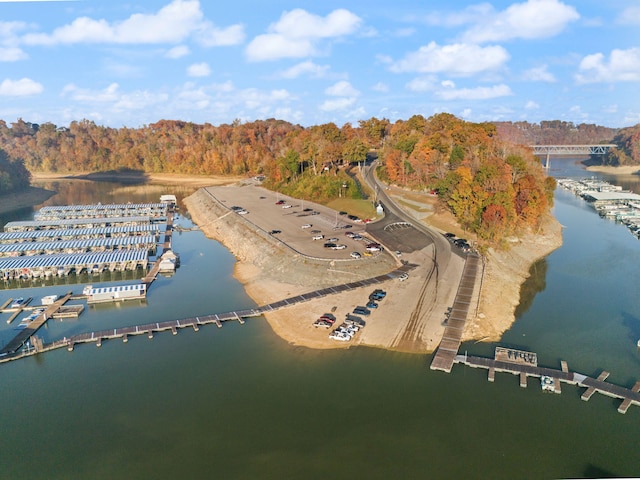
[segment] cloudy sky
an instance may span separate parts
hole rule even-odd
[[[166,118],[216,124],[276,117],[307,126],[334,121],[339,126],[375,116],[393,121],[417,114],[428,116],[445,111],[469,121],[522,120],[533,122],[556,119],[618,127],[640,124],[640,0],[496,0],[475,2],[464,0],[330,0],[316,1],[262,0],[225,2],[198,0],[117,0],[39,1],[0,0],[0,118],[11,123],[18,118],[37,123],[49,121],[59,125],[86,118],[105,125],[137,127]]]

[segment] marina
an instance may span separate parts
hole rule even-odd
[[[137,216],[129,217],[107,217],[60,219],[45,220],[39,221],[33,220],[8,222],[4,227],[5,232],[21,232],[35,230],[51,230],[60,229],[60,227],[73,228],[95,228],[117,226],[124,226],[147,225],[151,223],[163,223],[166,219],[161,217]]]
[[[157,241],[155,236],[146,235],[148,236],[133,236],[113,238],[78,240],[65,240],[49,242],[30,242],[22,243],[0,244],[0,258],[5,257],[11,257],[52,254],[57,252],[64,253],[74,253],[97,252],[133,249],[145,249],[154,254]]]
[[[625,224],[631,233],[640,239],[640,195],[632,192],[623,190],[622,186],[614,185],[605,181],[594,178],[585,178],[583,179],[557,179],[557,183],[565,189],[582,198],[594,207],[600,216]]]
[[[34,216],[34,220],[39,221],[48,221],[66,219],[79,219],[108,217],[133,217],[137,216],[160,217],[165,217],[169,208],[169,204],[160,202],[162,203],[142,203],[81,205],[49,206],[41,208]]]
[[[162,226],[159,222],[154,224],[92,228],[55,229],[51,230],[27,230],[8,232],[0,232],[0,244],[60,241],[64,240],[85,239],[115,238],[139,236],[142,235],[153,235],[158,239]]]

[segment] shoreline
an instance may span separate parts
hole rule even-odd
[[[366,294],[354,299],[354,292],[340,293],[322,301],[314,300],[264,315],[274,332],[290,344],[319,349],[330,348],[348,348],[354,344],[412,353],[431,353],[437,348],[444,330],[443,317],[439,311],[418,312],[428,318],[424,321],[423,330],[407,341],[408,320],[417,310],[411,311],[423,282],[412,281],[419,273],[406,282],[388,281],[379,286],[388,292],[387,299],[380,303],[380,308],[352,342],[338,342],[328,339],[328,330],[311,328],[312,320],[332,309],[341,315],[366,300]],[[194,222],[199,225],[205,235],[220,242],[233,253],[237,260],[233,275],[243,286],[251,298],[260,305],[314,290],[305,280],[311,279],[324,285],[329,281],[335,284],[353,281],[353,274],[349,272],[327,275],[327,268],[306,265],[304,260],[289,258],[245,227],[241,228],[234,216],[223,219],[224,211],[217,211],[201,189],[185,199],[185,203]],[[522,284],[528,278],[531,266],[561,246],[562,242],[561,226],[553,216],[549,215],[538,233],[532,233],[511,239],[511,245],[508,251],[489,251],[486,256],[488,260],[483,278],[477,282],[475,295],[479,297],[476,315],[470,310],[462,340],[498,341],[502,335],[515,321],[515,311],[520,302]],[[452,276],[462,271],[464,261],[453,261],[450,267]],[[449,292],[441,295],[452,301],[457,285],[445,285]],[[445,215],[440,215],[436,222],[441,229],[452,221]],[[429,257],[425,252],[421,252],[419,263]],[[418,219],[427,223],[431,215]],[[383,322],[376,320],[383,315],[388,321]],[[440,302],[443,312],[448,304]]]
[[[594,165],[592,166],[586,166],[585,169],[591,172],[596,172],[614,175],[636,175],[640,170],[640,165],[634,165],[612,166]]]

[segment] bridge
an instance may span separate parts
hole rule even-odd
[[[534,155],[541,156],[546,156],[545,170],[549,168],[551,155],[603,155],[607,153],[610,148],[616,147],[616,144],[585,144],[581,145],[530,145],[533,151]]]

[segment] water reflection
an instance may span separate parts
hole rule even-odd
[[[529,310],[532,305],[537,294],[545,290],[546,286],[546,278],[548,266],[546,258],[533,263],[529,271],[529,276],[521,286],[520,293],[520,302],[515,311],[515,317],[520,318],[523,314]]]

